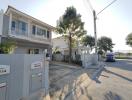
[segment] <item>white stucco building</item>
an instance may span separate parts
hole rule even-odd
[[[13,53],[24,54],[22,53],[33,54],[39,54],[44,52],[42,51],[48,51],[50,54],[52,50],[51,36],[52,38],[52,31],[54,28],[54,27],[37,19],[14,8],[10,6],[9,5],[5,13],[4,13],[2,9],[0,12],[0,42],[3,42],[8,39],[12,40],[16,42],[16,47]]]

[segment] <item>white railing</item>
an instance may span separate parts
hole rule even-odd
[[[11,30],[11,31],[9,35],[16,38],[28,40],[34,42],[42,43],[46,44],[50,44],[51,46],[51,42],[50,39],[44,38],[46,37],[33,35],[30,33],[29,34],[26,30],[25,32],[21,30],[16,28],[17,29]]]
[[[28,32],[27,31],[23,31],[17,28],[11,30],[11,34],[16,35],[23,36],[27,37],[28,36]]]

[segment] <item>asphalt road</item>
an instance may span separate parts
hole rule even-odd
[[[103,70],[88,88],[87,87],[88,93],[89,100],[132,100],[132,60],[117,60],[116,62],[108,63],[106,63],[106,68],[105,66],[104,72]]]

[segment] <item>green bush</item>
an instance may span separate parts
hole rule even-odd
[[[12,41],[8,40],[2,43],[0,43],[0,54],[8,54],[12,52],[10,51],[14,51],[12,50],[16,47],[16,43]]]
[[[55,54],[61,54],[61,52],[60,51],[56,51]]]

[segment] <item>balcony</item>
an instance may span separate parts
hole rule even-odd
[[[35,35],[37,34],[34,35],[30,32],[29,34],[28,31],[24,31],[18,28],[13,28],[15,29],[12,28],[9,34],[9,36],[17,39],[27,40],[27,41],[39,43],[47,44],[51,45],[51,40],[47,38],[46,38],[43,36]]]

